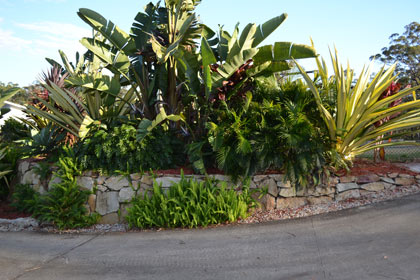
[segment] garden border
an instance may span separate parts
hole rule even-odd
[[[372,173],[367,175],[330,177],[327,184],[307,188],[297,191],[289,181],[284,181],[284,174],[256,175],[251,178],[250,189],[260,189],[267,187],[267,194],[258,200],[264,210],[295,208],[307,205],[321,204],[349,199],[356,199],[366,194],[382,191],[386,189],[394,189],[399,186],[420,185],[420,175],[414,175],[392,172],[386,174]],[[123,222],[127,213],[127,209],[130,205],[130,200],[137,195],[142,195],[148,190],[152,188],[154,178],[165,189],[169,188],[173,182],[179,182],[182,175],[167,175],[158,173],[153,175],[136,173],[129,176],[115,175],[109,176],[101,175],[97,172],[87,171],[81,176],[76,177],[78,183],[82,188],[95,192],[89,196],[86,206],[89,213],[96,212],[101,216],[99,223],[108,224]],[[40,164],[32,159],[18,161],[18,183],[27,184],[40,193],[44,193],[55,184],[60,182],[61,179],[51,176],[43,181],[34,168]],[[228,175],[208,175],[220,181],[227,182],[230,187],[234,185]],[[202,180],[204,175],[185,175],[186,179],[192,177],[198,180]]]

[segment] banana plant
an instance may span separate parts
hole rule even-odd
[[[179,97],[177,68],[178,62],[185,52],[193,52],[197,45],[197,41],[201,35],[201,27],[198,23],[197,17],[193,11],[200,1],[192,0],[165,0],[166,16],[164,24],[164,29],[157,33],[151,33],[150,40],[151,46],[157,58],[157,64],[166,66],[166,82],[167,80],[166,91],[163,89],[170,113],[180,114],[182,110],[182,105]],[[140,29],[141,32],[147,32],[147,30]]]
[[[335,107],[331,110],[327,110],[322,101],[322,95],[325,94],[320,88],[308,75],[296,61],[297,67],[314,95],[319,110],[328,129],[329,136],[334,144],[333,149],[341,155],[344,159],[349,160],[367,151],[385,146],[415,144],[404,142],[379,143],[384,140],[412,133],[411,128],[419,127],[420,121],[420,100],[405,102],[393,107],[388,106],[393,102],[409,95],[419,87],[405,89],[392,96],[380,99],[381,94],[398,78],[394,75],[395,65],[385,70],[385,66],[370,80],[373,62],[368,67],[363,69],[354,86],[354,73],[350,66],[345,70],[338,60],[337,50],[334,55],[330,52],[334,72],[332,84],[329,76],[325,61],[316,58],[318,73],[321,79],[322,87],[328,88],[334,85],[337,93]],[[373,126],[376,122],[395,114],[399,115],[378,127]]]
[[[205,88],[212,92],[213,94],[217,93],[224,96],[238,89],[251,78],[265,75],[269,76],[274,73],[291,69],[287,60],[295,59],[315,57],[317,53],[313,47],[289,42],[277,42],[273,45],[258,46],[287,19],[287,14],[283,14],[270,20],[260,25],[248,24],[240,34],[238,24],[231,35],[221,27],[217,35],[206,27],[201,46],[201,56],[203,60],[203,75],[205,83]]]

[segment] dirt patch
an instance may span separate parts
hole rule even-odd
[[[402,166],[388,162],[375,162],[365,159],[357,159],[353,162],[353,166],[348,173],[344,170],[339,170],[336,174],[340,176],[348,175],[353,176],[365,175],[374,173],[380,175],[385,175],[389,173],[400,173],[412,175],[418,175],[418,173],[412,171]]]
[[[413,175],[418,175],[418,173],[412,171],[405,167],[398,164],[393,163],[389,162],[374,162],[370,160],[366,159],[357,159],[353,161],[353,165],[348,173],[345,169],[335,172],[339,176],[345,176],[343,175],[355,176],[371,174],[373,173],[381,175],[385,175],[389,173],[399,173]],[[162,170],[157,170],[153,171],[154,174],[173,175],[177,175],[181,174],[182,169],[185,175],[199,175],[192,168],[186,167],[179,167],[181,168]],[[266,170],[266,171],[257,173],[256,175],[269,175],[283,173],[282,171],[278,170]],[[206,170],[208,174],[217,174],[224,175],[224,172],[222,170],[215,168],[210,168]]]
[[[10,204],[4,201],[0,201],[0,218],[3,219],[12,219],[30,217],[31,215],[29,214],[20,212],[15,208],[11,206],[10,205]]]

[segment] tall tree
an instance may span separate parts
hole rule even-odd
[[[378,59],[387,64],[392,64],[397,63],[396,71],[401,72],[401,78],[400,82],[403,84],[410,84],[413,86],[420,84],[420,24],[417,22],[413,22],[405,26],[405,32],[401,34],[395,33],[389,37],[390,43],[388,47],[384,47],[381,51],[381,53],[371,56],[370,59]]]

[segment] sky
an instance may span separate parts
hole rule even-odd
[[[341,62],[348,63],[358,74],[364,64],[368,64],[370,56],[380,52],[382,48],[389,45],[389,36],[394,33],[404,33],[404,26],[414,21],[420,21],[420,0],[402,0],[398,2],[389,0],[351,0],[347,1],[331,0],[304,0],[296,1],[274,0],[203,0],[196,10],[202,22],[216,31],[218,24],[224,25],[224,29],[231,33],[236,23],[240,21],[240,30],[249,22],[260,24],[283,13],[288,13],[288,18],[263,44],[270,44],[276,41],[290,41],[294,43],[309,44],[312,37],[318,53],[329,62],[329,47],[337,49]],[[98,12],[128,33],[135,16],[150,1],[136,0],[0,0],[0,82],[6,83],[11,82],[24,86],[34,83],[42,72],[50,68],[44,57],[48,57],[60,61],[58,50],[63,50],[71,61],[75,61],[76,50],[82,53],[86,50],[79,42],[81,38],[91,36],[91,28],[76,15],[79,8],[88,8]],[[315,65],[313,59],[302,62],[306,70],[312,70]]]

